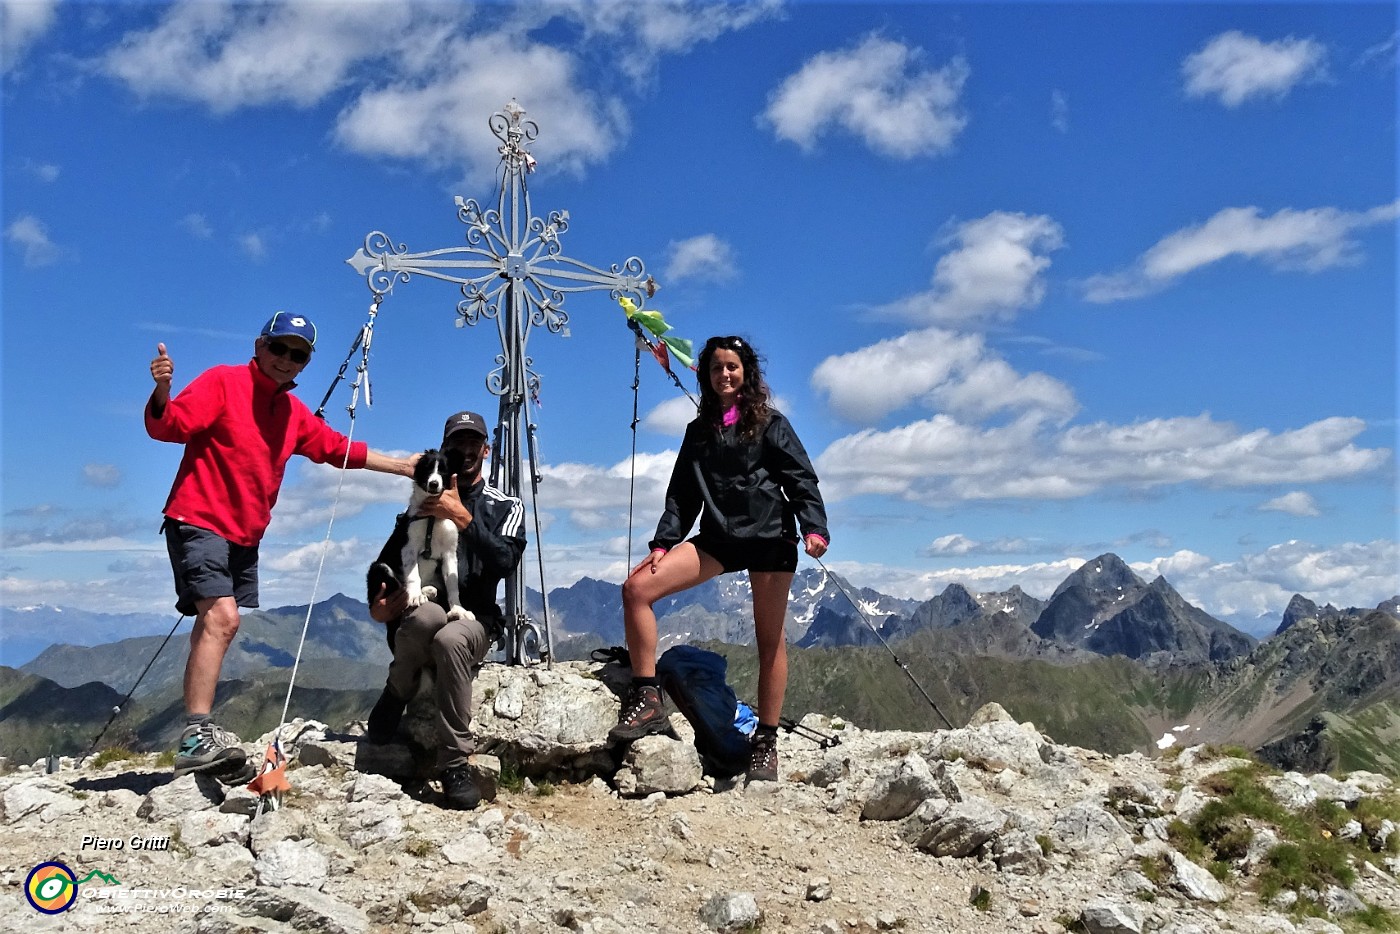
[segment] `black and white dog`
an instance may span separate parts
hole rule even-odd
[[[421,505],[427,497],[439,495],[447,489],[450,480],[462,467],[460,455],[429,448],[422,454],[415,467],[412,490],[405,515],[407,522],[407,538],[401,552],[399,570],[378,561],[371,566],[369,574],[370,594],[377,593],[380,584],[386,585],[386,594],[406,586],[410,610],[437,598],[439,593],[446,594],[449,620],[467,619],[473,615],[458,603],[460,597],[457,552],[459,530],[454,522],[419,513]]]

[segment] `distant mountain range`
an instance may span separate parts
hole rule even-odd
[[[894,651],[911,675],[921,671],[941,709],[956,721],[987,700],[998,700],[1019,718],[1032,720],[1060,740],[1116,752],[1149,748],[1175,727],[1185,742],[1200,738],[1260,745],[1309,728],[1318,715],[1330,715],[1332,734],[1348,737],[1350,759],[1386,768],[1385,742],[1400,743],[1400,597],[1372,610],[1324,608],[1295,596],[1273,636],[1263,643],[1189,604],[1162,576],[1146,583],[1115,555],[1105,554],[1079,567],[1043,602],[1020,591],[974,593],[955,583],[929,601],[893,598],[818,569],[804,569],[795,577],[786,631],[792,648],[788,710],[833,712],[875,728],[928,728],[930,712],[888,657]],[[18,670],[0,668],[0,755],[23,748],[34,753],[62,722],[66,748],[99,727],[148,662],[164,636],[141,636],[97,646],[51,645]],[[369,619],[366,604],[339,594],[313,607],[292,708],[339,726],[331,714],[362,718],[381,687],[390,658],[381,627]],[[219,716],[234,730],[265,732],[279,715],[307,606],[248,612],[222,674],[238,684],[221,687]],[[714,644],[731,657],[731,677],[742,696],[752,696],[752,650],[736,648],[753,642],[748,578],[727,575],[657,604],[662,649],[679,642]],[[584,658],[594,648],[623,644],[620,585],[585,578],[549,594],[556,658]],[[134,742],[169,742],[178,730],[180,685],[189,637],[181,630],[159,655],[118,722]],[[530,608],[538,619],[542,600],[531,591]]]

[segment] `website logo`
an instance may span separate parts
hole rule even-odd
[[[63,863],[53,861],[39,864],[30,871],[25,883],[25,895],[30,905],[39,912],[52,915],[60,913],[70,908],[77,900],[78,882],[72,870]]]
[[[81,879],[77,879],[71,869],[62,862],[52,861],[39,864],[30,871],[25,884],[25,895],[31,906],[42,913],[57,914],[69,909],[77,901],[78,887],[96,878],[109,885],[121,885],[118,879],[104,872],[94,869]]]

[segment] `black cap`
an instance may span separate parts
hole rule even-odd
[[[490,438],[484,419],[478,414],[471,411],[462,411],[451,416],[445,424],[443,438],[443,445],[446,446],[451,436],[460,432],[470,430],[484,438]]]

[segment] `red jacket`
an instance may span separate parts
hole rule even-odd
[[[245,367],[219,365],[204,372],[168,403],[160,419],[153,416],[148,402],[145,412],[146,431],[153,439],[185,444],[185,451],[163,511],[168,518],[215,532],[236,545],[257,546],[269,524],[271,509],[278,497],[286,463],[294,453],[316,462],[363,468],[368,447],[329,428],[288,391],[296,384],[280,386],[252,361]]]

